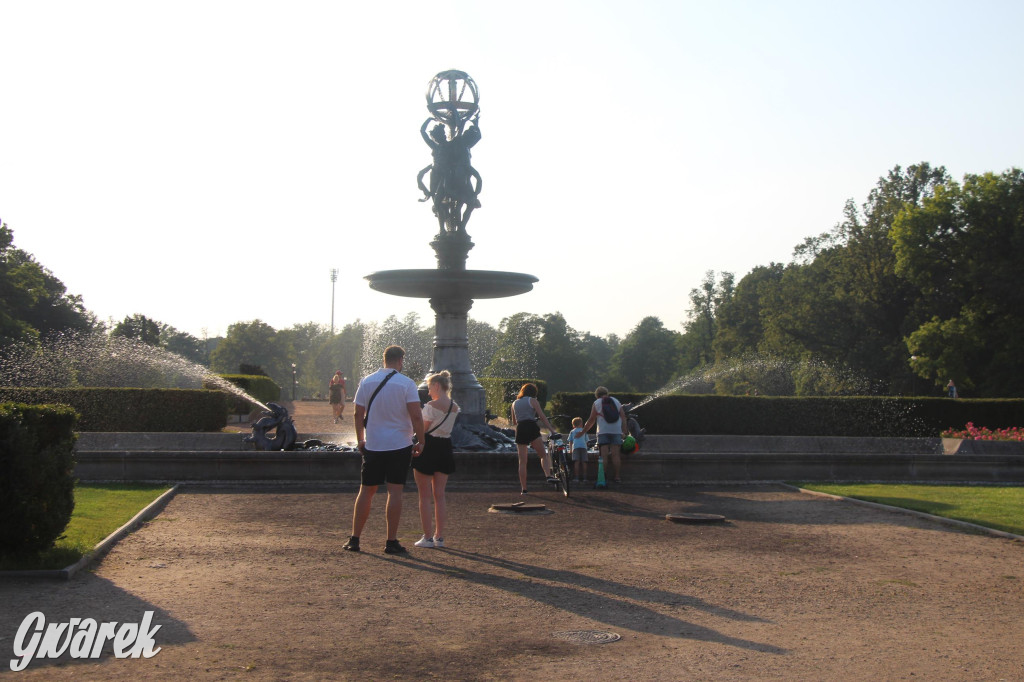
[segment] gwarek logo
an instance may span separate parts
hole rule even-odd
[[[72,658],[98,659],[104,645],[109,640],[116,658],[150,658],[160,651],[162,647],[155,647],[153,636],[163,625],[151,627],[153,611],[145,611],[141,624],[109,622],[98,623],[92,618],[72,618],[67,622],[46,624],[44,613],[36,611],[28,615],[20,625],[14,643],[13,653],[17,658],[11,659],[10,668],[14,671],[24,670],[33,658],[58,658],[67,651]]]

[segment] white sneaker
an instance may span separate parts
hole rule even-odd
[[[421,539],[415,542],[413,546],[424,548],[431,548],[435,547],[435,543],[433,539],[429,538],[424,535]]]
[[[437,548],[442,548],[445,546],[444,539],[439,537],[435,537],[433,540],[433,546]]]

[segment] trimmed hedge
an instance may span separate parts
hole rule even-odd
[[[0,403],[0,520],[0,552],[7,554],[37,552],[50,548],[68,526],[74,507],[74,448],[77,414],[67,406]]]
[[[486,400],[486,409],[502,418],[509,418],[509,406],[515,400],[524,383],[534,383],[538,389],[538,401],[543,407],[546,403],[548,398],[548,390],[546,382],[542,380],[525,378],[505,378],[483,377],[478,379],[485,390]]]
[[[938,437],[940,432],[949,428],[961,428],[969,422],[992,429],[1024,425],[1024,399],[970,399],[881,397],[869,396],[843,397],[768,397],[700,395],[670,395],[657,398],[636,410],[637,419],[649,434],[890,437]],[[560,393],[552,398],[552,412],[587,417],[594,398],[590,393]],[[639,402],[648,395],[626,393],[613,395],[623,402]]]
[[[219,431],[227,424],[228,394],[222,391],[191,389],[92,388],[17,388],[1,387],[0,401],[9,401],[36,405],[57,404],[69,406],[79,414],[78,429],[82,431],[173,432]]]

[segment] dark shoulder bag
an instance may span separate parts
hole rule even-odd
[[[364,429],[366,427],[371,406],[375,398],[383,387],[398,371],[394,370],[384,378],[372,394],[367,404],[366,411],[364,415],[363,423]]]

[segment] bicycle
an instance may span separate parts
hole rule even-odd
[[[551,457],[551,474],[556,480],[556,486],[567,498],[570,494],[570,480],[572,463],[569,458],[568,447],[559,433],[550,433],[547,443],[547,447]]]

